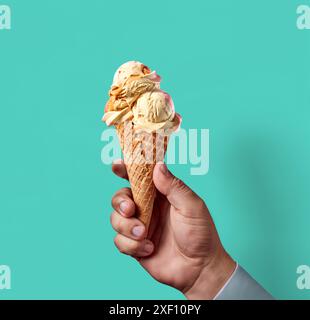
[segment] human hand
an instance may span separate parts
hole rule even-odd
[[[111,223],[117,234],[114,241],[116,246],[120,252],[132,256],[137,259],[144,269],[159,282],[169,285],[181,291],[189,299],[212,299],[224,285],[235,269],[236,264],[226,252],[223,247],[208,209],[203,200],[186,185],[172,174],[163,163],[157,163],[154,170],[153,181],[158,191],[155,200],[151,224],[147,235],[143,223],[134,217],[135,207],[130,188],[124,188],[115,193],[112,199],[112,205],[115,210],[111,216]],[[124,162],[113,163],[112,169],[115,174],[123,178],[128,179]]]

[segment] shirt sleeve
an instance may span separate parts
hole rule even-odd
[[[214,300],[274,300],[274,298],[258,283],[240,266],[237,264],[235,271],[227,282],[217,295],[215,296]]]

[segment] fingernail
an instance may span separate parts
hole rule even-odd
[[[126,210],[128,210],[128,206],[129,207],[127,202],[125,200],[121,202],[120,203],[119,205],[121,213],[125,213]]]
[[[137,237],[139,237],[144,233],[145,227],[143,226],[135,226],[134,228],[133,226],[132,233],[133,235]]]
[[[168,171],[167,167],[165,163],[161,162],[160,165],[160,169],[163,174],[166,175]]]
[[[151,243],[147,243],[144,247],[144,252],[147,253],[151,253],[153,250],[153,245]]]

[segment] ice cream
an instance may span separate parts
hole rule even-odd
[[[180,120],[178,116],[174,111],[174,105],[172,100],[170,96],[166,93],[160,90],[154,90],[156,91],[147,92],[140,96],[132,110],[133,114],[133,121],[137,129],[142,129],[148,132],[151,132],[162,129],[171,129],[178,126]]]
[[[155,71],[151,72],[149,68],[141,63],[136,61],[131,61],[122,65],[115,73],[112,86],[109,93],[110,97],[105,109],[105,114],[103,120],[109,125],[116,125],[131,119],[138,129],[143,129],[148,132],[152,132],[161,129],[169,129],[176,130],[180,123],[181,118],[175,113],[173,102],[170,96],[160,89],[160,78]]]
[[[163,161],[167,147],[169,137],[173,131],[177,130],[181,122],[181,117],[175,111],[173,102],[169,94],[160,89],[160,83],[161,79],[154,70],[153,73],[149,68],[140,62],[135,61],[131,61],[124,64],[116,71],[111,88],[109,92],[110,97],[106,105],[103,120],[108,125],[115,125],[124,156],[125,163],[133,196],[136,206],[136,212],[137,216],[148,228],[151,220],[153,205],[156,194],[156,190],[153,181],[153,171],[157,161]]]
[[[143,64],[137,61],[130,61],[119,67],[119,68],[116,72],[113,79],[113,83],[112,86],[120,86],[122,85],[132,76],[142,77],[146,75],[151,73],[150,69],[146,66]]]

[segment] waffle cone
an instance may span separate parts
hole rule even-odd
[[[168,141],[168,137],[158,133],[137,132],[134,127],[131,121],[128,121],[117,125],[116,128],[122,150],[134,201],[136,206],[136,217],[143,222],[147,229],[148,230],[151,220],[153,209],[154,200],[156,195],[156,189],[153,180],[153,172],[156,162],[163,161],[166,152]]]

